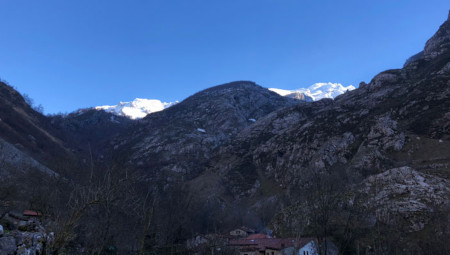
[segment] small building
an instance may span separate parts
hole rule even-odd
[[[319,250],[318,244],[316,240],[313,240],[301,248],[299,250],[297,254],[300,255],[316,255],[321,254],[318,252]],[[328,239],[324,239],[326,240],[323,242],[321,250],[322,250],[322,254],[333,255],[337,255],[339,254],[339,250],[335,244]]]
[[[300,248],[299,247],[298,255],[314,255],[318,254],[317,249],[317,245],[316,241],[312,240],[311,241],[307,243],[307,244]]]
[[[23,212],[23,216],[26,217],[42,217],[42,213],[40,212],[35,211],[31,210],[24,210]]]
[[[237,228],[235,229],[230,231],[230,235],[234,237],[246,237],[250,235],[255,233],[255,229],[254,231],[253,229],[243,226],[239,228]]]

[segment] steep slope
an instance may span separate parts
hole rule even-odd
[[[10,162],[13,166],[21,162],[16,162],[18,158],[24,159],[18,161],[35,162],[30,164],[37,167],[39,163],[43,165],[38,167],[42,169],[50,168],[56,171],[61,165],[74,160],[75,156],[72,151],[70,146],[62,139],[62,134],[52,126],[48,118],[37,112],[30,107],[19,93],[10,86],[0,81],[0,139],[2,139],[3,149],[11,148],[7,151],[3,151],[4,155],[15,155],[16,161]],[[23,166],[20,166],[21,172]],[[12,158],[8,157],[9,161]]]

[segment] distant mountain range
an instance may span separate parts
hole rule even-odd
[[[151,113],[161,111],[178,103],[178,101],[172,102],[162,102],[156,99],[149,99],[137,98],[130,102],[121,102],[116,105],[108,105],[95,107],[96,110],[103,110],[107,112],[112,113],[118,116],[123,116],[132,119],[141,119]],[[323,98],[329,98],[333,99],[347,91],[355,90],[354,86],[350,85],[346,87],[339,83],[333,83],[329,82],[327,83],[316,83],[306,88],[302,88],[295,90],[289,90],[274,88],[270,88],[268,89],[282,96],[288,97],[309,102],[313,101],[317,101]]]

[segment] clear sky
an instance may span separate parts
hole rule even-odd
[[[46,113],[67,112],[80,108],[129,101],[139,97],[168,101],[181,100],[205,88],[235,80],[252,80],[263,86],[290,89],[306,87],[316,82],[339,82],[345,85],[358,85],[360,81],[368,81],[380,71],[393,68],[400,68],[408,57],[422,50],[425,43],[446,19],[450,6],[449,1],[383,0],[370,1],[360,0],[349,1],[275,0],[132,0],[125,1],[103,0],[44,1],[0,0],[0,77],[30,96],[38,103],[43,105]]]

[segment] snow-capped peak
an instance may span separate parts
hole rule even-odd
[[[98,110],[103,110],[114,114],[120,116],[125,116],[131,119],[137,119],[144,118],[148,114],[155,112],[161,111],[179,102],[178,101],[169,103],[163,102],[159,100],[153,99],[149,99],[137,98],[130,102],[121,102],[117,105],[112,105],[98,106],[94,108]]]
[[[344,93],[347,91],[353,90],[356,88],[355,87],[351,85],[347,86],[346,87],[339,83],[333,83],[329,82],[327,83],[316,83],[305,89],[299,89],[299,92],[305,93],[307,95],[313,98],[314,101],[319,100],[323,98],[335,98],[335,97]]]
[[[347,86],[343,86],[342,84],[338,83],[333,83],[330,82],[326,83],[316,83],[312,85],[307,88],[302,88],[295,90],[288,90],[273,88],[268,89],[282,96],[286,96],[295,92],[299,92],[303,93],[307,96],[311,97],[315,101],[319,100],[323,98],[333,98],[346,92],[355,89],[355,87],[351,85]]]

